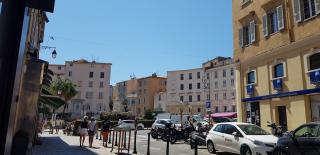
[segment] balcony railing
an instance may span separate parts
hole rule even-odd
[[[316,70],[314,71],[310,71],[309,74],[311,84],[319,85],[320,83],[320,70]]]
[[[282,90],[283,84],[283,83],[282,79],[274,79],[273,81],[272,79],[273,87],[274,89],[279,91]]]

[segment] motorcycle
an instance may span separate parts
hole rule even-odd
[[[190,141],[190,145],[191,149],[194,149],[196,145],[196,142],[198,146],[206,146],[206,134],[202,134],[205,133],[207,133],[207,129],[206,127],[202,127],[200,123],[198,123],[197,126],[198,126],[197,131],[193,131],[191,134]]]
[[[159,139],[163,137],[164,134],[165,136],[165,129],[161,128],[156,128],[158,129],[151,129],[151,134],[152,138],[157,139]]]
[[[275,123],[272,123],[268,121],[267,123],[269,124],[267,126],[271,128],[271,131],[274,136],[280,137],[284,134],[283,129],[283,127],[279,125],[278,127]]]
[[[185,140],[183,141],[188,142],[188,140],[190,137],[192,131],[193,133],[194,129],[192,126],[188,126],[184,128],[176,129],[175,124],[174,126],[167,129],[167,133],[163,135],[162,139],[163,141],[167,141],[167,138],[169,138],[169,140],[171,143],[172,144],[176,143],[176,141],[181,140]]]

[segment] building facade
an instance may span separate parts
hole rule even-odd
[[[83,59],[82,60],[72,61],[66,61],[64,65],[50,65],[49,67],[54,73],[54,78],[67,78],[71,80],[76,86],[77,94],[70,102],[67,107],[66,112],[72,114],[72,117],[80,117],[84,115],[91,115],[98,117],[100,113],[105,111],[109,111],[110,93],[110,85],[111,65],[113,64],[107,63],[89,62]]]
[[[205,92],[210,92],[209,96],[207,95],[208,98],[211,102],[211,111],[215,113],[230,112],[236,112],[236,102],[235,98],[236,94],[235,87],[236,82],[235,81],[235,67],[232,58],[218,57],[214,59],[207,62],[203,63],[203,68],[206,76],[207,84],[210,87],[206,89],[205,88]]]
[[[185,70],[169,71],[167,73],[167,109],[166,107],[167,112],[179,114],[180,112],[181,105],[186,106],[182,109],[184,109],[184,113],[200,114],[205,113],[205,108],[204,104],[206,100],[206,96],[204,91],[203,86],[204,71],[201,67],[196,69]]]
[[[320,4],[318,0],[247,0],[243,1],[233,1],[233,6],[234,48],[234,57],[236,65],[237,91],[237,105],[239,121],[254,123],[267,129],[267,121],[274,122],[291,130],[306,122],[319,121],[320,105],[320,91],[319,87],[320,77],[320,16]]]
[[[165,92],[158,92],[160,93],[155,94],[154,99],[154,111],[161,112],[165,112],[167,111],[166,107],[167,105],[167,93]]]

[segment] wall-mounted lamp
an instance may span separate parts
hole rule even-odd
[[[51,54],[52,54],[52,58],[55,59],[57,55],[56,48],[57,47],[44,46],[42,46],[40,47],[46,50],[47,49],[54,49]]]

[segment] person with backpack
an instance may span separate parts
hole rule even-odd
[[[103,146],[107,147],[108,140],[108,136],[110,131],[111,126],[111,122],[108,120],[104,120],[102,123],[102,128],[103,142]],[[105,146],[104,144],[105,142]]]

